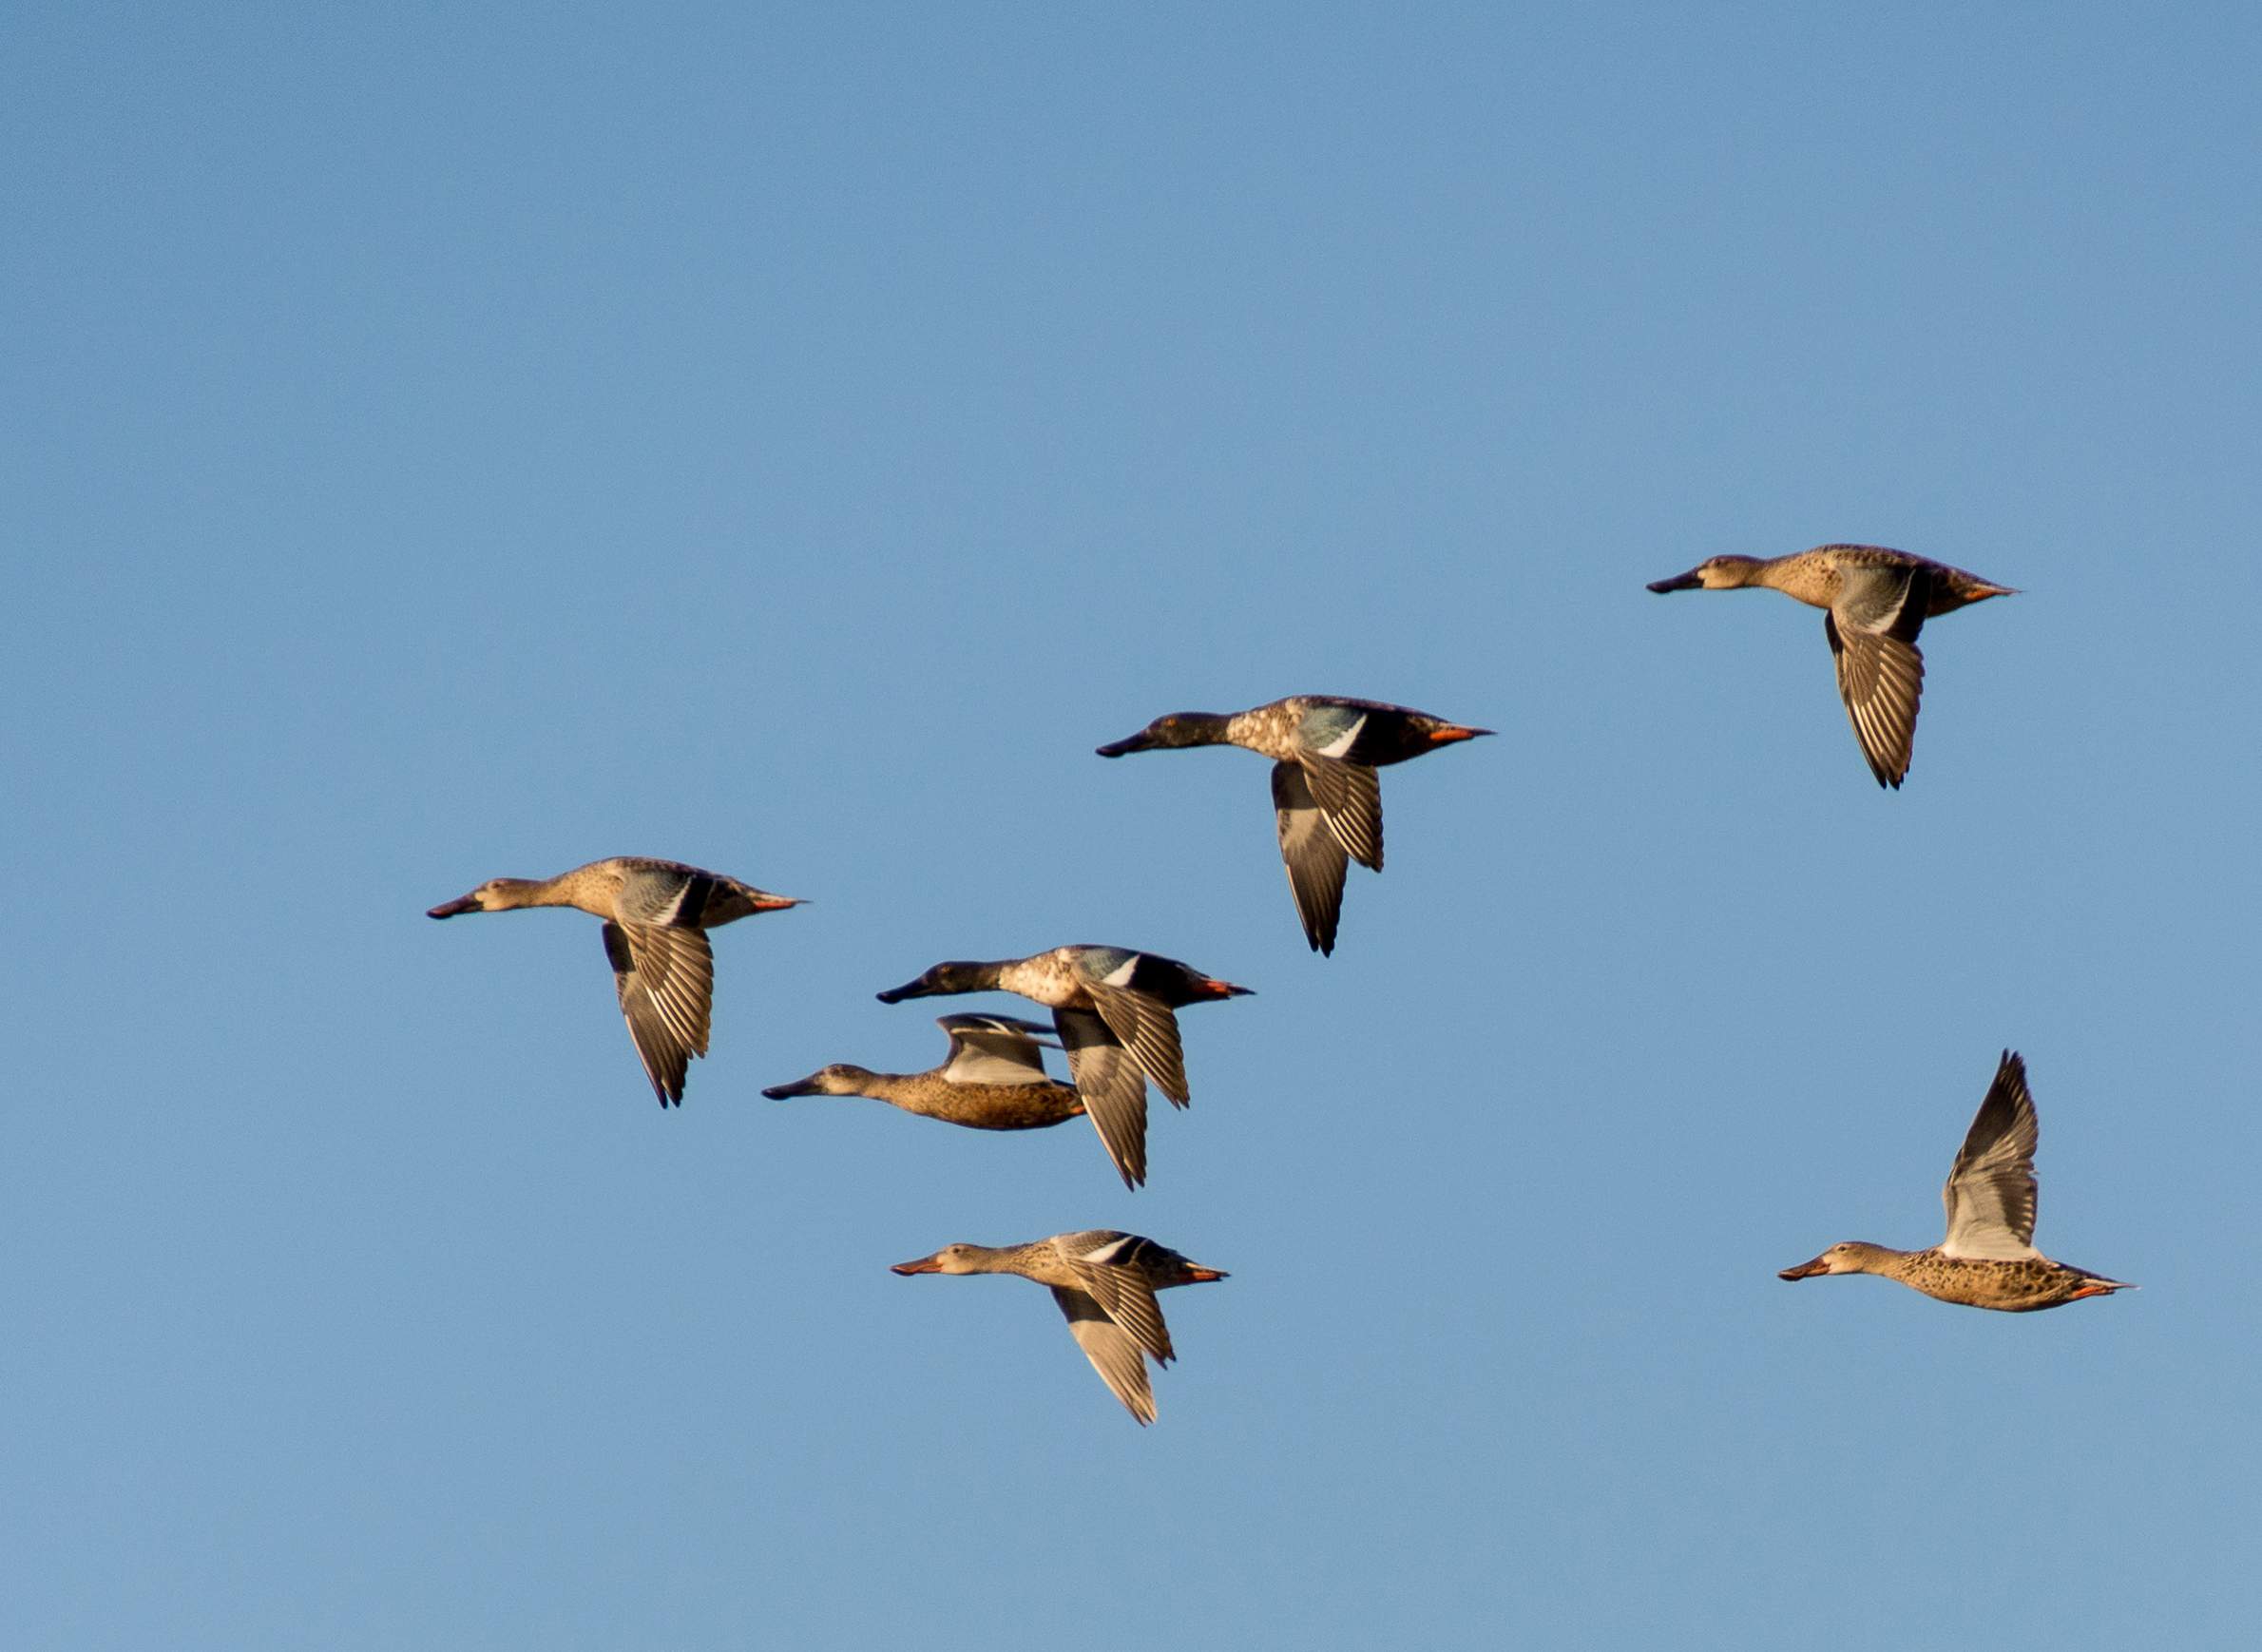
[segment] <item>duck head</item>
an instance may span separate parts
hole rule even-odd
[[[1845,1241],[1833,1245],[1812,1260],[1779,1272],[1778,1277],[1786,1281],[1794,1281],[1820,1275],[1872,1272],[1870,1263],[1881,1252],[1881,1247],[1858,1241]]]
[[[865,1094],[859,1086],[870,1082],[874,1075],[868,1069],[849,1064],[832,1064],[799,1081],[764,1088],[761,1093],[768,1099],[785,1099],[812,1095],[844,1096]]]
[[[1000,966],[995,962],[948,961],[933,966],[917,978],[899,987],[875,994],[881,1003],[892,1004],[915,997],[962,993],[987,989],[995,986]]]
[[[489,879],[461,898],[436,906],[427,912],[430,918],[442,919],[467,912],[510,910],[524,903],[513,896],[536,886],[533,880],[511,878]]]
[[[963,1243],[955,1243],[946,1246],[930,1256],[892,1265],[891,1271],[902,1277],[930,1273],[948,1274],[965,1274],[985,1271],[980,1264],[988,1254],[984,1247]]]
[[[1134,735],[1096,749],[1099,756],[1115,758],[1140,751],[1224,743],[1227,718],[1217,713],[1183,712],[1160,717]]]
[[[1759,559],[1739,555],[1723,555],[1707,559],[1684,574],[1650,583],[1646,588],[1659,594],[1691,588],[1718,589],[1735,588],[1750,585],[1753,571],[1761,566]]]

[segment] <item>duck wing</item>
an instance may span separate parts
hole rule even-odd
[[[1838,686],[1864,756],[1881,786],[1899,787],[1908,769],[1924,675],[1923,658],[1916,644],[1930,598],[1932,576],[1924,567],[1888,566],[1847,570],[1837,598],[1825,616],[1826,636],[1832,650]]]
[[[1372,767],[1310,753],[1299,753],[1297,759],[1309,790],[1324,816],[1327,826],[1350,856],[1374,872],[1383,870],[1383,829],[1378,773]]]
[[[681,1103],[689,1058],[707,1053],[711,1022],[713,953],[705,933],[700,930],[606,920],[602,927],[604,949],[615,974],[620,1004],[640,1059],[662,1105]]]
[[[1326,816],[1314,798],[1304,767],[1296,761],[1280,761],[1273,767],[1272,785],[1280,851],[1299,916],[1310,946],[1323,954],[1332,954],[1336,936],[1349,858],[1345,847],[1328,824]]]
[[[1995,1078],[1978,1110],[1943,1190],[1947,1230],[1940,1251],[1950,1257],[2005,1259],[2032,1258],[2039,1255],[2031,1243],[2038,1207],[2038,1184],[2033,1165],[2040,1129],[2021,1056],[2006,1049]]]
[[[1012,1017],[974,1014],[954,1014],[938,1018],[937,1023],[949,1036],[950,1053],[938,1071],[946,1083],[958,1085],[1025,1085],[1051,1082],[1044,1065],[1039,1035],[1047,1030],[1040,1025]]]
[[[1108,1155],[1128,1187],[1139,1187],[1146,1180],[1146,1077],[1138,1061],[1098,1014],[1083,1009],[1056,1009],[1054,1022],[1067,1054],[1072,1079]]]
[[[1108,1388],[1142,1426],[1152,1423],[1157,1413],[1145,1361],[1140,1344],[1114,1322],[1092,1296],[1081,1290],[1054,1285],[1050,1292],[1067,1321],[1072,1335]]]
[[[1100,1016],[1119,1042],[1129,1048],[1147,1076],[1175,1105],[1185,1106],[1191,1102],[1182,1064],[1182,1049],[1174,1012],[1167,1004],[1141,989],[1087,980],[1084,986]]]
[[[1058,1237],[1055,1248],[1075,1273],[1078,1283],[1112,1320],[1160,1363],[1168,1364],[1174,1356],[1170,1338],[1157,1301],[1154,1286],[1141,1266],[1141,1255],[1152,1243],[1141,1237],[1109,1230],[1096,1230]]]
[[[681,863],[647,859],[629,862],[614,899],[615,915],[624,922],[649,926],[705,927],[710,907],[727,897],[723,885],[736,882]]]

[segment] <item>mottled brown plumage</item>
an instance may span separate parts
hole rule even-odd
[[[1650,590],[1771,588],[1825,611],[1825,636],[1831,649],[1838,686],[1864,757],[1880,785],[1899,788],[1912,761],[1913,731],[1922,692],[1925,665],[1916,641],[1924,622],[1965,605],[2015,591],[1955,567],[1903,551],[1874,546],[1830,545],[1769,560],[1737,555],[1713,557],[1682,575],[1650,584]]]
[[[1859,1241],[1840,1242],[1808,1262],[1779,1273],[1790,1282],[1819,1275],[1863,1273],[1893,1278],[1927,1296],[1956,1304],[2010,1312],[2029,1312],[2136,1287],[2045,1258],[2031,1243],[2039,1200],[2032,1162],[2040,1132],[2022,1057],[2006,1049],[1943,1190],[1947,1234],[1940,1245],[1913,1253]]]
[[[1278,843],[1304,932],[1312,949],[1330,955],[1335,945],[1348,864],[1351,858],[1378,874],[1383,866],[1383,822],[1377,769],[1491,733],[1386,701],[1300,694],[1235,714],[1183,712],[1157,719],[1136,735],[1098,748],[1098,755],[1113,758],[1141,751],[1228,744],[1273,758],[1272,790]]]
[[[1086,1357],[1119,1399],[1143,1427],[1157,1415],[1144,1358],[1167,1366],[1176,1354],[1155,1296],[1159,1290],[1225,1278],[1225,1273],[1202,1266],[1149,1239],[1114,1230],[1084,1230],[1004,1248],[953,1243],[930,1256],[893,1266],[895,1274],[1013,1274],[1048,1286]]]
[[[951,1040],[949,1057],[934,1068],[912,1074],[882,1073],[849,1064],[833,1064],[802,1080],[763,1090],[772,1100],[810,1095],[858,1096],[883,1101],[907,1112],[968,1127],[991,1130],[1023,1130],[1049,1127],[1084,1114],[1085,1106],[1073,1086],[1050,1079],[1044,1070],[1040,1036],[1050,1029],[1008,1016],[949,1015],[937,1019]]]
[[[681,1103],[689,1060],[707,1054],[712,1012],[712,951],[704,932],[747,916],[802,904],[718,874],[662,858],[622,856],[592,862],[547,879],[496,878],[427,912],[431,918],[539,907],[571,907],[603,918],[604,946],[615,973],[619,1001],[642,1064],[662,1106]]]
[[[1151,1080],[1174,1104],[1184,1107],[1190,1101],[1175,1008],[1249,993],[1249,989],[1204,974],[1175,959],[1114,947],[1073,944],[1012,961],[949,961],[935,965],[913,981],[877,995],[886,1004],[914,997],[992,990],[1012,991],[1052,1008],[1076,1087],[1127,1186],[1145,1181],[1146,1083]]]

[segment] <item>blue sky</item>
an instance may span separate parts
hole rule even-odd
[[[93,6],[16,12],[6,25],[6,644],[12,893],[0,1618],[31,1648],[1267,1645],[2230,1645],[2255,1621],[2254,939],[2258,123],[2262,25],[2247,7],[1426,9],[396,9],[387,15]],[[930,963],[1073,941],[1148,947],[1258,989],[1184,1019],[1193,1110],[1156,1109],[1150,1186],[1127,1194],[1084,1127],[993,1138],[849,1100],[759,1098],[829,1060],[909,1070],[940,1053],[929,1005],[872,1001]],[[1306,952],[1273,847],[1263,763],[1242,753],[1091,756],[1161,711],[1235,708],[1305,689],[1399,700],[1501,734],[1387,774],[1388,874],[1353,873],[1335,958]],[[433,926],[422,911],[480,882],[625,852],[682,857],[812,901],[719,933],[715,1052],[663,1115],[628,1048],[592,921],[566,913]],[[2022,589],[1927,628],[1929,678],[1908,787],[1881,794],[1854,748],[1814,614],[1771,595],[1650,597],[1641,585],[1723,550],[1771,555],[1838,538],[1904,546]],[[2042,1124],[2041,1246],[2145,1289],[2031,1317],[1955,1311],[1875,1280],[1776,1281],[1834,1239],[1931,1243],[1941,1180],[2004,1045],[2027,1054]],[[888,1274],[949,1239],[1006,1242],[1089,1225],[1142,1231],[1234,1276],[1164,1299],[1180,1354],[1136,1429],[1028,1285]]]

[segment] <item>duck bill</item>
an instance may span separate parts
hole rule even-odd
[[[466,912],[481,910],[475,896],[468,895],[428,910],[428,918],[444,919]]]
[[[765,912],[785,910],[808,903],[804,899],[758,893],[750,902],[755,912]]]
[[[1495,731],[1471,726],[1452,725],[1430,731],[1428,738],[1434,744],[1452,743],[1493,735]]]
[[[1795,1281],[1813,1276],[1829,1273],[1826,1256],[1819,1256],[1810,1261],[1793,1267],[1779,1271],[1778,1277],[1786,1281]]]
[[[940,1262],[934,1255],[892,1265],[891,1272],[906,1277],[923,1274],[942,1272]]]
[[[813,1074],[802,1080],[765,1088],[760,1092],[764,1097],[775,1100],[788,1099],[819,1093],[817,1075]]]
[[[1143,730],[1122,740],[1096,748],[1096,754],[1104,758],[1117,758],[1152,748],[1154,742],[1147,732]]]
[[[909,999],[923,996],[933,995],[934,989],[930,984],[928,977],[923,976],[898,987],[879,992],[875,995],[879,1002],[891,1005]]]
[[[1697,571],[1693,569],[1680,575],[1650,583],[1647,587],[1651,592],[1662,594],[1684,589],[1700,587],[1702,582]]]

